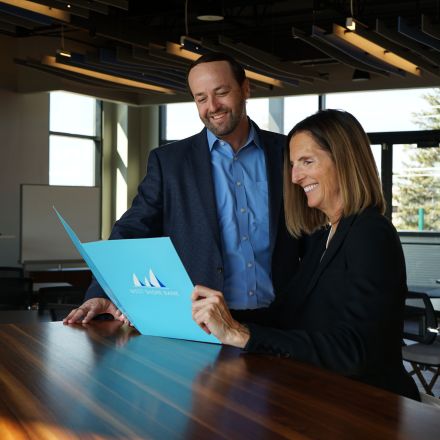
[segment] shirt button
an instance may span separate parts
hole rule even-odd
[[[242,237],[242,240],[245,241],[249,238],[245,235],[245,236]]]
[[[248,268],[252,268],[253,266],[253,262],[248,262],[247,265]]]
[[[253,296],[254,295],[254,291],[250,290],[249,292],[249,296]]]
[[[241,186],[241,181],[237,181],[236,184],[238,187]]]
[[[246,208],[241,208],[240,211],[242,213],[246,213]]]
[[[235,155],[233,158],[234,161],[237,161],[238,159],[237,155],[236,157]]]

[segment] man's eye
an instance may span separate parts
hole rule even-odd
[[[202,103],[206,101],[206,98],[199,98],[198,100],[197,98],[197,103]]]
[[[314,161],[310,160],[304,160],[304,165],[308,165],[312,163]]]

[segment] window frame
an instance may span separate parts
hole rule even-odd
[[[49,142],[49,150],[50,148],[50,140],[51,136],[56,136],[73,138],[93,141],[94,145],[95,162],[94,179],[94,186],[101,187],[102,183],[102,134],[103,104],[101,100],[95,98],[95,135],[88,135],[56,131],[50,129],[50,121],[49,124],[48,138]],[[51,110],[50,103],[50,91],[49,94],[49,122],[50,120],[50,114]],[[50,176],[50,162],[49,164],[48,170]],[[52,186],[57,186],[50,183],[48,178],[49,183],[48,184]]]

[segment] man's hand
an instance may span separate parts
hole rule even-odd
[[[192,315],[194,320],[203,330],[209,334],[211,333],[219,339],[222,343],[241,348],[244,348],[250,337],[249,329],[233,319],[227,306],[222,293],[203,286],[195,286],[192,296]]]
[[[109,299],[103,298],[93,298],[84,302],[81,306],[77,308],[72,310],[69,314],[63,321],[64,324],[71,324],[81,322],[85,324],[91,320],[98,315],[107,313],[113,315],[115,319],[125,322],[127,321],[125,317],[121,312]]]

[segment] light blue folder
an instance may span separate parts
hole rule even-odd
[[[194,287],[169,237],[99,241],[97,242],[81,243],[75,233],[55,208],[54,208],[62,224],[79,252],[97,280],[113,303],[121,310],[139,332],[146,335],[167,337],[205,342],[219,343],[218,339],[205,333],[192,319],[190,295]]]

